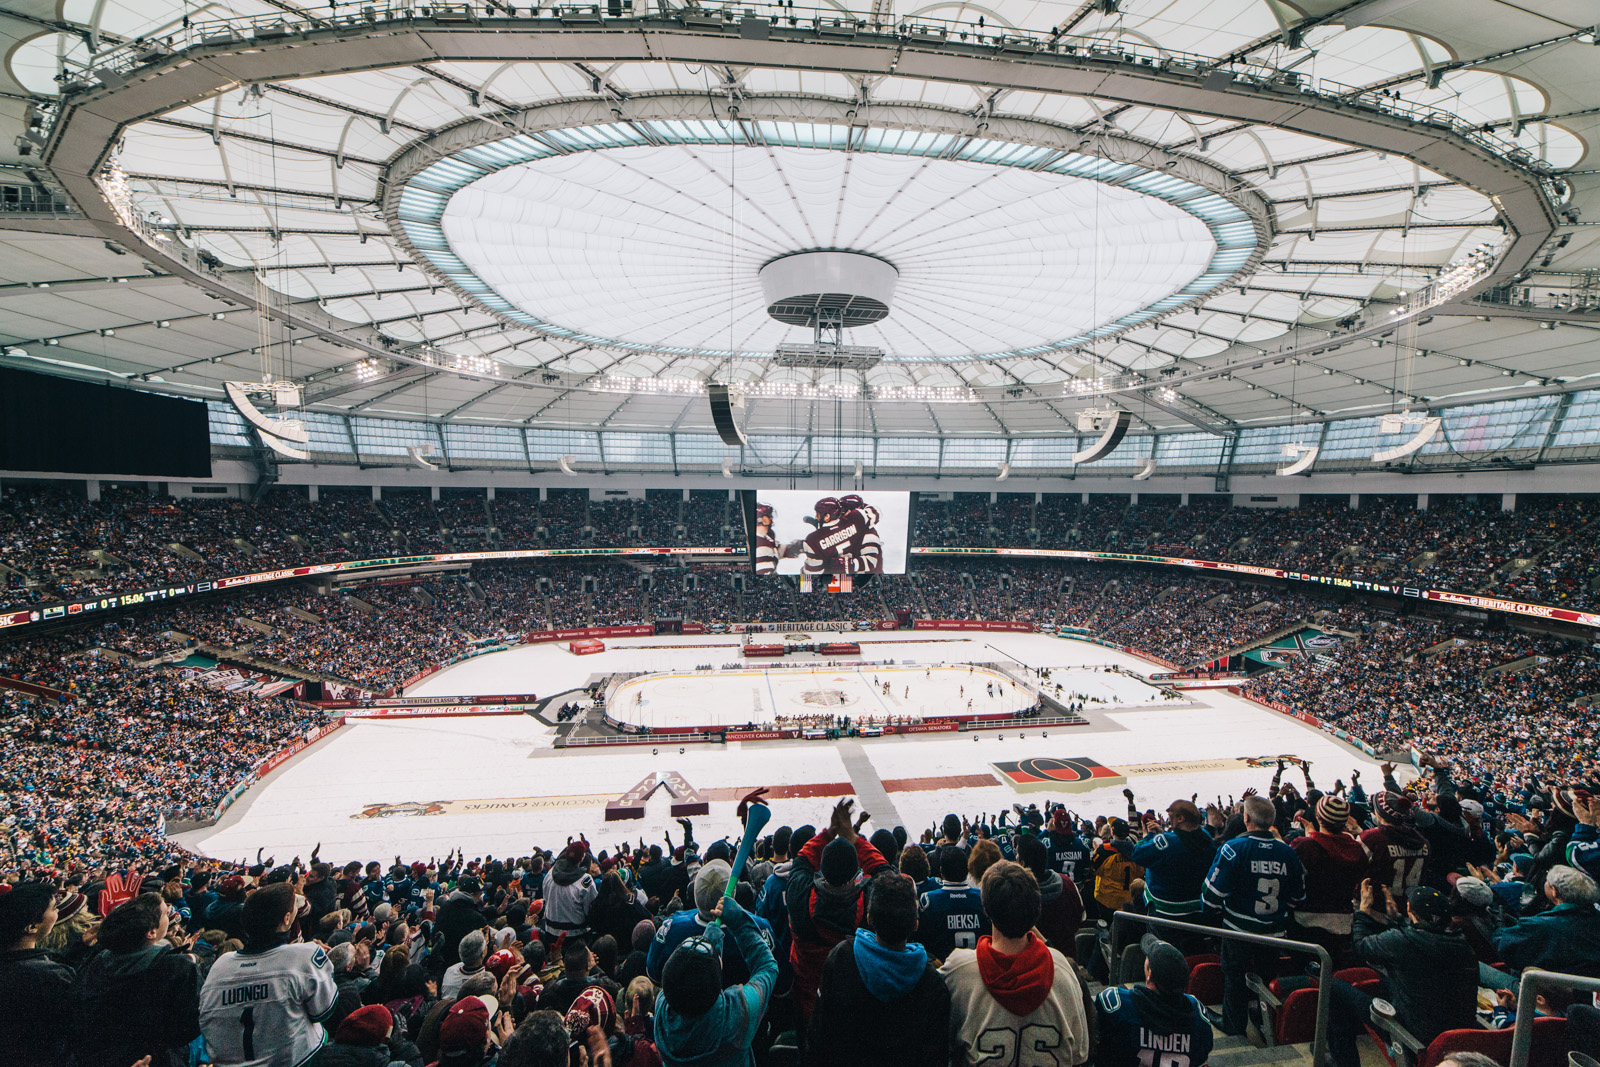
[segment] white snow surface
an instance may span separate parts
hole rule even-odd
[[[606,824],[603,805],[653,772],[679,771],[696,789],[849,783],[849,775],[833,744],[802,741],[552,750],[553,729],[527,715],[351,722],[249,790],[218,825],[180,835],[180,842],[209,856],[253,860],[258,846],[283,860],[321,844],[324,859],[427,859],[460,847],[470,856],[524,854],[534,846],[557,848],[580,832],[598,848],[628,841],[660,842],[665,831],[681,839],[663,790],[650,799],[644,819]],[[1293,754],[1313,761],[1313,775],[1324,788],[1359,767],[1370,784],[1380,781],[1375,764],[1325,733],[1220,690],[1191,691],[1191,703],[1156,703],[1160,693],[1136,679],[1092,668],[1114,664],[1144,675],[1158,667],[1097,645],[1034,634],[976,634],[902,642],[900,636],[860,634],[864,661],[890,659],[921,664],[1012,661],[1049,669],[1067,690],[1107,700],[1087,706],[1096,725],[1066,728],[862,739],[860,745],[883,781],[995,774],[990,763],[1037,757],[1086,757],[1112,767]],[[528,646],[469,660],[429,677],[411,695],[559,694],[612,671],[686,670],[738,660],[734,637],[645,637],[608,641],[605,653],[576,658],[561,644]],[[890,792],[888,796],[913,838],[948,812],[972,815],[1057,796],[1083,815],[1124,813],[1121,785],[1075,794],[1019,793],[1003,785]],[[1267,787],[1272,770],[1240,767],[1213,771],[1151,771],[1128,775],[1140,807],[1162,808],[1173,799],[1199,793],[1200,802]],[[373,819],[353,818],[366,804],[527,798],[573,798],[563,810],[458,813]],[[832,797],[774,800],[774,825],[826,824]],[[732,800],[712,802],[710,816],[695,819],[698,841],[738,833]],[[749,719],[751,676],[743,675],[744,699],[729,722]]]

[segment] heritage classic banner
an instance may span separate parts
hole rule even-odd
[[[622,559],[641,556],[736,556],[732,546],[697,547],[536,549],[430,554],[316,564],[218,578],[186,584],[157,587],[92,598],[0,611],[0,629],[60,620],[88,612],[143,605],[157,601],[237,587],[326,574],[347,574],[412,565],[531,559]],[[1465,607],[1547,619],[1600,628],[1600,613],[1399,584],[1376,582],[1237,563],[1157,555],[1080,550],[931,546],[910,548],[912,556],[981,556],[1158,564],[1312,583],[1361,592],[1418,598]]]

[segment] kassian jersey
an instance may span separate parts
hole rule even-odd
[[[923,944],[932,959],[946,960],[955,948],[975,948],[979,937],[990,933],[990,924],[983,911],[980,890],[964,883],[941,883],[939,887],[923,894],[920,899],[920,915],[917,939]]]
[[[1053,869],[1069,878],[1080,888],[1093,882],[1093,867],[1090,846],[1083,836],[1066,830],[1057,831],[1051,830],[1040,837],[1047,848]]]
[[[876,530],[877,512],[870,507],[849,512],[836,523],[816,529],[803,539],[802,573],[812,575],[881,573],[883,566],[882,542]]]
[[[319,1022],[331,1014],[337,993],[334,975],[326,952],[317,944],[286,944],[255,955],[237,951],[217,958],[200,993],[201,1029],[216,1064],[246,1067],[301,1067],[322,1047],[328,1036]]]

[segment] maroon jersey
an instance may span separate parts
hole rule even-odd
[[[867,514],[860,510],[850,511],[836,524],[819,527],[804,538],[802,573],[810,575],[881,573],[883,564],[881,541]]]
[[[1360,840],[1367,848],[1372,858],[1368,873],[1375,883],[1386,887],[1397,902],[1403,902],[1408,890],[1421,884],[1424,865],[1429,853],[1429,845],[1421,833],[1412,828],[1392,825],[1381,825],[1360,834]]]

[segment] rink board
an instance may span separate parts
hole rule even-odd
[[[707,799],[710,814],[695,820],[697,841],[737,834],[736,799],[757,786],[774,787],[774,826],[824,825],[835,799],[855,791],[838,745],[799,741],[646,745],[618,750],[554,750],[554,728],[525,716],[355,721],[295,757],[245,794],[219,825],[180,835],[184,845],[221,858],[253,860],[258,846],[278,855],[305,855],[321,840],[323,856],[337,860],[441,857],[459,846],[471,855],[524,853],[535,844],[558,848],[574,833],[610,849],[620,839],[661,844],[664,832],[682,840],[663,790],[646,799],[642,818],[606,823],[605,807],[653,774],[675,773]],[[1227,801],[1250,787],[1265,791],[1274,768],[1250,763],[1288,753],[1313,761],[1316,780],[1330,782],[1357,767],[1376,780],[1376,765],[1323,732],[1223,691],[1198,691],[1190,703],[1148,707],[1151,688],[1134,678],[1095,669],[1110,664],[1146,672],[1152,665],[1106,648],[1033,634],[976,634],[966,639],[872,649],[872,635],[861,635],[868,658],[1022,663],[1047,668],[1072,691],[1095,692],[1104,702],[1089,704],[1093,725],[1066,730],[908,735],[856,742],[914,839],[949,813],[971,816],[1059,796],[1080,815],[1123,815],[1122,785],[1092,783],[1083,793],[1045,787],[1025,793],[1004,782],[993,765],[1047,759],[1088,759],[1124,775],[1140,808],[1164,809],[1176,797]],[[536,678],[543,693],[578,689],[599,671],[687,671],[737,652],[684,641],[675,648],[629,648],[658,638],[608,640],[605,653],[577,658],[560,645],[531,646],[475,658],[430,677],[412,696],[524,691]]]

